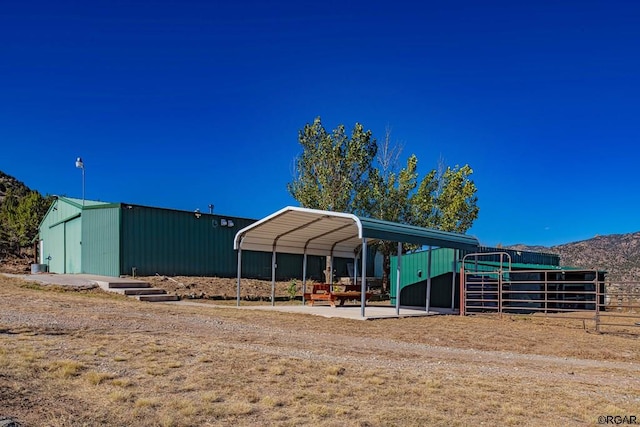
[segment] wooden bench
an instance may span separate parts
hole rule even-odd
[[[313,306],[315,301],[328,301],[331,307],[336,308],[336,301],[339,301],[339,305],[343,307],[345,300],[361,300],[361,295],[360,286],[356,285],[335,285],[340,287],[344,286],[344,291],[331,291],[331,284],[314,284],[312,288],[312,292],[304,293],[304,300],[311,306]],[[371,297],[371,293],[366,292],[365,297],[367,301]]]

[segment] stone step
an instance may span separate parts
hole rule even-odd
[[[139,295],[135,296],[138,300],[142,301],[151,302],[176,301],[180,301],[180,297],[176,295],[170,295],[164,294],[162,295]]]
[[[123,294],[127,296],[140,295],[157,295],[166,294],[166,291],[164,289],[156,288],[129,288],[125,289],[118,289],[118,291],[122,291]]]

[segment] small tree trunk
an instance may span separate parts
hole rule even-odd
[[[326,264],[324,272],[325,278],[325,283],[330,284],[328,283],[332,283],[331,279],[332,271],[331,267],[332,263],[332,257],[327,255],[326,260]]]
[[[388,293],[389,292],[390,284],[390,255],[386,253],[383,253],[383,261],[382,284],[382,289],[384,293]]]

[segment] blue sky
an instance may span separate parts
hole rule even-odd
[[[81,197],[81,171],[73,165],[78,155],[86,162],[86,198],[206,212],[211,202],[218,213],[258,219],[295,202],[286,191],[295,155],[300,153],[296,132],[319,115],[328,130],[343,122],[349,129],[359,121],[380,140],[389,126],[393,141],[403,144],[405,156],[416,153],[422,174],[437,166],[440,157],[449,165],[471,165],[478,188],[480,215],[470,232],[488,245],[521,243],[551,245],[590,238],[595,235],[639,231],[640,192],[637,185],[640,97],[640,3],[633,1],[457,1],[439,2],[323,1],[52,1],[7,0],[0,9],[0,169],[43,193]]]

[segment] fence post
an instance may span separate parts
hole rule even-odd
[[[595,271],[596,292],[595,311],[595,324],[596,332],[600,333],[600,287],[598,281],[598,273],[599,272]]]
[[[503,273],[502,266],[501,266],[498,272],[499,273],[498,278],[498,306],[499,318],[502,318],[502,290],[503,276],[502,278]],[[501,259],[502,261],[502,257],[501,255]]]
[[[466,278],[464,268],[464,262],[463,262],[460,268],[460,295],[459,314],[464,317],[466,308],[465,309],[466,287]]]
[[[545,317],[548,313],[548,273],[546,270],[544,273],[544,299],[545,309],[544,308]]]

